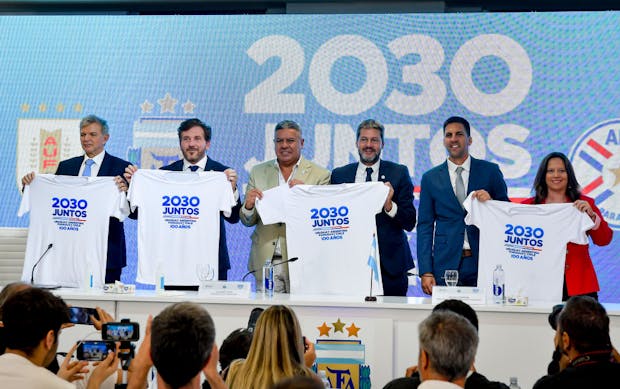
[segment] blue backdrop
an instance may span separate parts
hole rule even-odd
[[[620,229],[620,206],[617,185],[620,181],[619,135],[620,65],[616,55],[620,50],[620,13],[598,13],[442,14],[398,15],[142,16],[0,16],[0,163],[5,174],[0,179],[3,200],[0,226],[28,226],[28,220],[15,217],[20,199],[18,179],[28,171],[54,171],[58,160],[80,154],[77,120],[90,112],[108,119],[112,131],[107,151],[147,167],[158,167],[177,155],[178,147],[175,130],[180,120],[199,116],[215,129],[208,156],[238,169],[241,184],[246,183],[252,165],[275,156],[271,142],[273,123],[288,118],[298,121],[304,129],[304,156],[330,169],[356,159],[354,127],[365,118],[375,118],[386,124],[385,158],[407,165],[416,186],[424,172],[446,158],[441,141],[441,122],[454,113],[468,118],[474,128],[472,154],[499,163],[514,199],[527,197],[540,159],[552,150],[569,154],[585,192],[596,199],[610,225]],[[620,293],[614,281],[620,274],[617,237],[609,247],[591,249],[601,286],[601,300],[620,303]],[[233,265],[229,278],[238,280],[246,269],[251,229],[240,225],[227,226]],[[123,274],[124,281],[133,282],[136,269],[135,222],[128,224],[130,264]],[[411,246],[415,255],[415,232],[411,234]]]

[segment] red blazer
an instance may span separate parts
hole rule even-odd
[[[580,245],[568,242],[565,265],[565,278],[569,297],[570,296],[596,292],[600,290],[595,270],[589,254],[589,245]],[[605,220],[604,220],[600,211],[595,204],[593,199],[581,194],[580,199],[588,202],[593,210],[601,220],[599,227],[595,230],[590,230],[586,232],[591,238],[593,243],[599,246],[603,246],[607,245],[611,242],[613,233]],[[534,204],[534,197],[525,200],[521,203],[528,204]]]

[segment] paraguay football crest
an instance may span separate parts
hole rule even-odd
[[[344,322],[339,318],[330,325],[324,321],[321,326],[317,326],[319,337],[316,341],[315,347],[317,356],[316,363],[316,371],[324,370],[330,383],[330,387],[345,389],[369,389],[371,385],[370,374],[370,367],[365,364],[365,346],[359,336],[362,329],[353,322]]]
[[[21,177],[30,172],[55,174],[60,161],[83,153],[80,142],[79,125],[80,119],[18,119],[17,141],[16,182],[17,187],[21,189]]]
[[[582,187],[582,193],[593,198],[610,227],[616,230],[620,230],[620,195],[619,191],[620,177],[620,119],[612,119],[595,125],[583,133],[575,143],[568,157],[572,162],[578,180]]]

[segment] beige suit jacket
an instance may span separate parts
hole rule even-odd
[[[251,238],[252,242],[248,267],[248,271],[256,270],[255,275],[258,280],[262,280],[262,274],[260,270],[264,264],[267,258],[272,259],[276,246],[276,241],[280,239],[281,254],[284,260],[288,259],[286,245],[286,232],[284,223],[264,225],[261,220],[255,207],[249,216],[242,211],[240,213],[240,221],[247,226],[256,226]],[[279,186],[279,172],[274,159],[255,166],[251,171],[246,193],[253,188],[257,188],[263,191]],[[308,185],[320,185],[329,184],[331,172],[301,157],[299,165],[292,178],[299,180]]]

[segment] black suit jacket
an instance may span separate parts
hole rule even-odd
[[[390,182],[394,190],[393,202],[397,204],[397,213],[393,219],[384,212],[376,214],[376,220],[381,267],[381,271],[393,276],[401,275],[414,266],[412,255],[405,231],[412,231],[416,222],[416,212],[413,202],[413,185],[406,166],[387,161],[381,160],[379,170],[379,181]],[[354,183],[358,163],[353,163],[333,170],[331,176],[331,184]]]
[[[126,266],[126,247],[123,223],[111,216],[109,223],[107,261],[106,268],[111,269],[118,269]],[[126,167],[130,165],[130,162],[120,159],[105,152],[101,166],[98,172],[98,176],[123,176]],[[80,156],[61,161],[55,174],[57,175],[78,176],[80,168],[84,160],[84,156]]]
[[[239,222],[239,213],[241,206],[240,198],[238,199],[236,204],[233,208],[229,217],[225,217],[221,211],[220,216],[220,226],[219,249],[218,268],[219,266],[219,280],[227,280],[227,272],[230,268],[230,260],[227,247],[226,232],[224,221],[225,220],[232,224]],[[222,172],[230,167],[226,166],[208,157],[206,162],[205,171],[213,171]],[[183,160],[179,160],[171,164],[163,167],[162,170],[176,171],[183,171]]]

